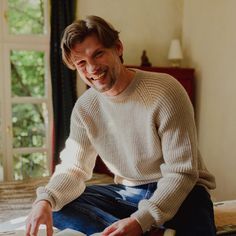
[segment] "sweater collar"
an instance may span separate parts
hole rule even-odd
[[[130,83],[126,88],[126,89],[119,94],[115,96],[109,96],[98,92],[96,93],[99,93],[99,96],[103,96],[102,97],[113,102],[121,102],[123,101],[133,93],[140,79],[141,71],[137,69],[132,68],[128,68],[131,70],[136,72],[135,73],[134,77]]]

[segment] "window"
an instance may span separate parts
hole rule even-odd
[[[18,180],[49,175],[49,168],[51,160],[51,126],[52,117],[51,94],[49,66],[49,33],[48,0],[1,0],[0,5],[1,15],[4,15],[4,19],[1,19],[0,40],[1,63],[0,96],[0,179],[9,180]]]

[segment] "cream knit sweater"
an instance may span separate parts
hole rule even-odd
[[[180,206],[195,184],[199,184],[211,189],[215,188],[215,179],[206,169],[198,151],[196,131],[192,106],[187,94],[177,80],[166,74],[147,72],[136,70],[136,75],[125,91],[114,97],[105,96],[91,88],[80,97],[74,107],[71,118],[71,130],[64,149],[61,153],[61,163],[57,167],[49,183],[44,187],[40,187],[37,191],[37,201],[44,199],[49,200],[54,210],[59,210],[66,204],[78,197],[85,190],[85,181],[91,178],[97,154],[101,157],[111,171],[115,174],[114,182],[132,186],[153,182],[158,182],[158,188],[149,200],[142,200],[139,204],[139,209],[132,215],[140,224],[144,232],[154,225],[159,226],[174,216]]]

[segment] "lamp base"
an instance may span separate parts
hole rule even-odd
[[[176,60],[170,60],[171,66],[174,67],[181,67],[181,60],[174,59]]]

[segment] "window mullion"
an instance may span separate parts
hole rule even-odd
[[[28,35],[5,35],[5,41],[9,42],[7,43],[18,44],[20,40],[21,44],[22,45],[26,45],[26,48],[29,44],[42,45],[47,45],[48,43],[48,37],[47,37],[43,35],[38,36]]]
[[[0,63],[0,69],[1,73],[0,78],[0,181],[4,180],[3,179],[5,162],[5,155],[6,157],[5,148],[5,142],[4,133],[5,127],[4,110],[4,101],[3,103],[4,95],[4,90],[3,86],[4,82],[4,68],[3,63]],[[0,17],[0,61],[2,62],[4,61],[3,50],[3,17]],[[2,16],[4,15],[3,6],[3,1],[0,1],[0,15]]]
[[[6,133],[5,138],[6,136],[5,142],[6,152],[4,170],[6,170],[5,173],[4,179],[7,180],[12,180],[13,176],[12,174],[13,172],[13,167],[12,169],[13,164],[12,155],[12,124],[11,119],[12,121],[11,114],[11,80],[8,78],[11,78],[10,63],[10,51],[4,44],[4,54],[5,68],[4,75],[5,73],[4,82],[4,103],[5,107],[4,111],[5,125],[5,131]]]
[[[13,148],[13,154],[22,154],[29,153],[42,152],[46,152],[47,150],[47,148],[40,147],[38,148],[34,147],[31,147],[27,148]]]
[[[47,98],[43,98],[27,97],[13,97],[11,98],[12,104],[36,104],[47,103],[48,98],[47,100]]]
[[[49,44],[48,42],[48,49],[45,53],[45,68],[46,70],[45,75],[47,79],[45,79],[45,95],[47,99],[48,116],[48,120],[45,125],[46,125],[46,144],[48,148],[47,151],[48,160],[47,158],[48,164],[48,166],[50,171],[52,170],[51,166],[52,162],[52,155],[53,151],[51,147],[52,147],[52,135],[53,129],[52,131],[53,123],[53,115],[52,96],[51,76],[50,69],[50,57],[49,50],[50,52]],[[48,26],[47,29],[49,28]]]

